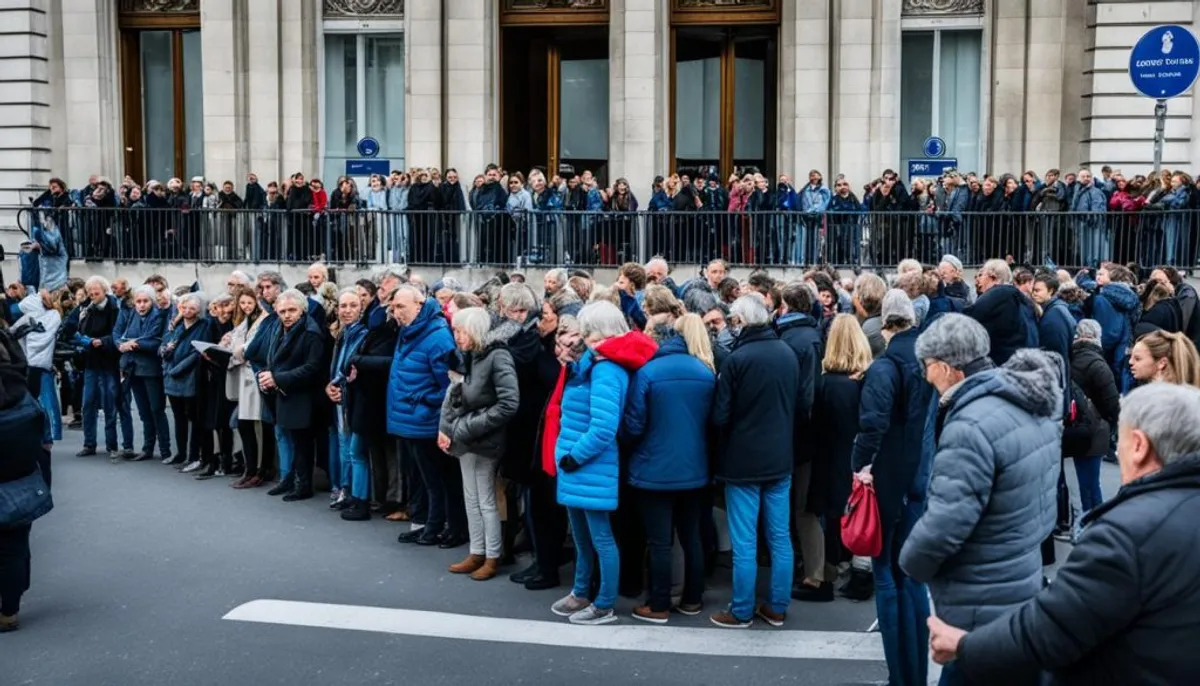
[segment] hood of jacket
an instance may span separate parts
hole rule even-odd
[[[629,372],[637,371],[654,356],[658,348],[657,343],[642,331],[631,331],[623,335],[608,339],[596,346],[595,352],[604,358],[614,362]]]
[[[1069,282],[1060,286],[1057,292],[1057,297],[1068,304],[1082,303],[1087,297],[1087,293],[1080,286],[1073,282]]]
[[[1099,295],[1105,298],[1119,311],[1126,314],[1136,312],[1140,309],[1140,302],[1137,294],[1132,287],[1124,283],[1110,283],[1100,288]]]
[[[503,318],[493,326],[485,337],[483,343],[484,351],[489,351],[498,347],[504,347],[522,330],[522,326],[507,318]]]
[[[36,319],[47,311],[43,303],[40,295],[35,293],[27,296],[18,302],[18,307],[23,314],[29,315]]]
[[[967,377],[955,391],[950,404],[962,408],[980,397],[997,396],[1034,415],[1055,418],[1062,415],[1061,363],[1057,354],[1034,349],[1018,349],[1002,367],[992,369]]]
[[[807,313],[794,312],[790,312],[777,318],[775,322],[775,328],[777,332],[781,334],[789,329],[802,327],[817,328],[818,324],[816,320]]]
[[[443,317],[439,303],[433,298],[427,298],[424,302],[420,311],[415,319],[409,325],[401,327],[399,337],[402,342],[412,340],[420,337],[435,323],[438,318]]]
[[[673,331],[669,334],[658,341],[658,348],[653,355],[654,359],[680,354],[689,354],[684,337]]]

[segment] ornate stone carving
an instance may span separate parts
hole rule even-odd
[[[404,4],[403,0],[323,0],[323,14],[327,17],[389,16],[403,16]]]
[[[504,11],[512,11],[578,9],[602,10],[607,8],[607,0],[505,0]]]
[[[199,12],[200,0],[121,0],[119,7],[119,12],[150,13]]]
[[[984,0],[903,0],[902,15],[972,15],[984,13]]]

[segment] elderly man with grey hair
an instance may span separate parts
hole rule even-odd
[[[1178,384],[1152,383],[1132,391],[1122,402],[1118,446],[1122,487],[1112,499],[1092,510],[1084,520],[1085,528],[1052,584],[1014,611],[984,626],[960,627],[950,621],[930,620],[933,659],[952,665],[974,684],[1036,683],[1040,672],[1051,671],[1057,684],[1193,684],[1200,667],[1200,574],[1200,552],[1196,526],[1200,513],[1200,390]]]
[[[568,273],[566,269],[562,268],[555,268],[547,271],[544,276],[544,289],[545,297],[548,298],[566,286],[568,279]]]
[[[1003,367],[995,368],[989,358],[989,335],[979,323],[964,315],[949,313],[938,319],[917,339],[915,353],[924,366],[925,378],[940,394],[934,431],[936,446],[923,513],[906,540],[900,555],[900,565],[911,578],[928,585],[937,613],[947,623],[969,629],[999,618],[1037,594],[1043,583],[1041,545],[1053,529],[1057,510],[1055,495],[1060,457],[1062,399],[1060,362],[1052,352],[1019,349]],[[964,683],[951,665],[942,683]]]
[[[790,495],[794,458],[793,450],[795,411],[801,375],[796,353],[773,330],[763,296],[755,293],[738,298],[731,307],[731,324],[737,332],[733,349],[721,365],[710,419],[720,432],[714,476],[724,484],[733,561],[733,596],[729,608],[711,616],[712,623],[724,628],[745,628],[757,616],[772,626],[783,626],[788,608],[793,578],[793,551],[790,539]],[[759,511],[772,557],[769,601],[755,607]]]
[[[976,320],[987,330],[991,344],[991,359],[998,365],[1004,364],[1015,351],[1021,348],[1038,348],[1039,342],[1036,312],[1032,300],[1012,284],[1012,271],[1004,260],[993,259],[986,262],[976,275],[976,285],[979,295],[975,303],[965,309],[964,313]]]

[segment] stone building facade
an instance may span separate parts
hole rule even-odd
[[[456,167],[468,178],[494,160],[510,169],[563,164],[596,169],[609,180],[624,176],[640,196],[656,175],[680,168],[712,169],[724,176],[744,165],[803,177],[811,169],[847,174],[857,188],[887,167],[903,170],[929,136],[941,136],[962,170],[1004,172],[1110,164],[1129,173],[1148,170],[1152,159],[1153,102],[1134,93],[1126,73],[1130,46],[1150,26],[1166,23],[1196,26],[1200,0],[1123,0],[0,0],[0,203],[12,206],[55,175],[77,188],[92,174],[145,180],[198,176],[241,183],[251,170],[265,181],[300,171],[321,177],[413,166]],[[1164,166],[1196,169],[1200,158],[1200,116],[1190,94],[1170,102]],[[375,162],[363,163],[355,144],[368,136],[380,144]]]

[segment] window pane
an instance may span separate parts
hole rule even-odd
[[[608,59],[579,60],[562,60],[560,68],[560,89],[559,156],[562,161],[576,160],[604,160],[608,158],[609,82]]]
[[[139,36],[142,86],[143,151],[146,178],[137,180],[143,183],[151,179],[159,180],[165,184],[169,178],[176,176],[174,157],[175,140],[174,135],[174,92],[172,62],[171,31],[142,31]]]
[[[734,158],[739,161],[746,160],[761,161],[765,158],[764,132],[766,103],[764,93],[765,61],[758,59],[749,59],[738,56],[735,60],[734,111]],[[738,44],[739,51],[743,46]]]
[[[928,32],[904,32],[902,39],[901,85],[901,130],[900,147],[901,165],[907,170],[907,159],[924,157],[923,144],[925,139],[934,134],[932,130],[933,70],[933,34]],[[943,90],[942,97],[946,95]]]
[[[376,138],[380,144],[380,158],[390,160],[392,169],[404,168],[405,117],[404,48],[402,35],[366,36],[366,135]]]
[[[324,141],[325,157],[324,174],[327,179],[332,180],[344,173],[344,158],[357,158],[356,145],[358,139],[357,84],[357,35],[328,34],[324,37],[326,42],[325,59],[325,130]]]
[[[204,176],[204,139],[201,36],[199,31],[184,31],[183,36],[183,61],[182,70],[184,85],[185,162],[186,166],[185,175],[189,177]]]
[[[707,160],[718,161],[720,154],[720,57],[711,57],[676,62],[675,154],[678,160]]]
[[[941,35],[939,87],[939,134],[947,143],[947,156],[957,157],[959,168],[963,171],[979,171],[980,97],[981,33],[976,31],[943,31]]]

